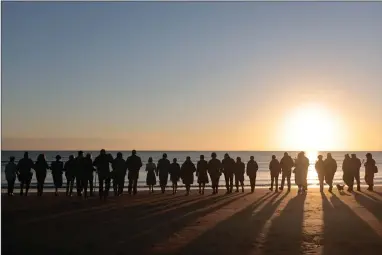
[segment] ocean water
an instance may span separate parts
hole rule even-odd
[[[250,156],[254,156],[259,166],[256,185],[262,187],[270,186],[270,175],[268,167],[272,155],[276,155],[277,159],[281,160],[284,152],[278,151],[273,152],[267,151],[216,151],[218,158],[223,159],[225,153],[229,153],[232,158],[240,157],[245,164],[249,160]],[[158,162],[164,152],[160,151],[138,151],[137,154],[141,157],[143,164],[139,174],[138,185],[140,189],[146,189],[146,177],[145,166],[149,157],[153,158],[154,163]],[[177,158],[179,164],[183,163],[188,155],[192,160],[195,164],[199,159],[200,155],[204,155],[207,162],[211,157],[212,151],[167,151],[168,159],[172,162],[172,158]],[[318,152],[311,151],[305,153],[309,159],[310,163],[308,175],[308,186],[316,186],[319,184],[314,166],[317,159],[317,155],[323,155],[326,159],[326,152]],[[55,160],[55,156],[59,154],[62,158],[62,162],[68,160],[70,154],[76,156],[77,152],[69,151],[30,151],[29,155],[32,160],[36,160],[37,156],[41,153],[45,154],[46,159],[49,163]],[[365,156],[367,152],[349,152],[331,152],[333,157],[337,162],[338,167],[334,181],[335,184],[342,183],[342,162],[346,153],[356,153],[358,158],[362,160],[366,160]],[[1,184],[4,189],[7,185],[4,172],[5,166],[10,156],[15,156],[17,161],[22,158],[24,151],[2,151],[1,158],[2,162],[1,167]],[[375,176],[375,185],[382,185],[382,151],[371,152],[377,164],[379,171]],[[53,188],[53,179],[49,170],[45,185],[46,188]],[[364,179],[364,166],[361,169],[361,181],[362,185],[366,185]],[[36,187],[37,182],[34,173],[31,185],[32,189]],[[85,153],[92,153],[93,160],[99,153],[98,151],[85,151]],[[122,151],[125,160],[132,152],[129,151]],[[220,179],[220,185],[223,186],[225,185],[223,174]],[[249,187],[249,179],[245,174],[245,185]],[[298,152],[287,152],[294,158],[296,157]],[[114,158],[118,151],[110,151]],[[294,176],[292,173],[292,183],[294,186]],[[15,185],[16,189],[19,185],[17,180]],[[282,179],[280,174],[279,184]],[[197,185],[196,178],[194,184]],[[169,180],[168,185],[172,185]],[[126,186],[128,181],[126,177]],[[66,182],[64,176],[64,183]]]

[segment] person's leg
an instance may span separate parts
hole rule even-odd
[[[273,191],[274,177],[271,173],[271,186],[269,190],[272,191]]]
[[[131,194],[132,190],[133,182],[133,178],[132,177],[128,177],[129,182],[128,185],[128,194]]]
[[[231,173],[230,176],[230,193],[234,192],[233,191],[233,173]]]
[[[99,197],[102,198],[104,194],[104,179],[103,177],[99,175],[98,178],[99,176]]]
[[[74,185],[74,178],[72,178],[70,182],[69,196],[72,196]]]
[[[109,192],[110,188],[111,181],[110,177],[107,177],[105,180],[105,192],[104,196],[105,198],[108,197]]]
[[[242,189],[242,193],[244,193],[244,181],[242,180],[240,180],[241,185]]]
[[[26,183],[25,196],[29,195],[28,194],[28,193],[30,186],[31,180],[27,180]]]
[[[357,191],[361,191],[360,184],[360,171],[359,170],[355,173],[355,177],[357,185]]]
[[[84,197],[87,198],[88,196],[88,179],[85,178],[82,182],[83,184]]]
[[[8,185],[7,190],[7,195],[10,196],[11,192],[11,180],[7,180],[7,187]]]
[[[133,193],[134,195],[137,194],[137,185],[138,177],[135,177],[134,180],[133,186],[134,184],[133,189]]]
[[[229,174],[228,173],[224,173],[225,183],[226,181],[226,188],[228,194],[230,189],[229,186]]]
[[[25,182],[23,179],[20,183],[20,196],[23,196],[23,191]]]
[[[93,196],[93,189],[94,187],[93,184],[94,186],[93,182],[94,176],[92,173],[89,177],[88,182],[89,186],[89,190],[90,196]]]
[[[278,173],[276,176],[275,174],[275,192],[278,192],[278,175],[279,177]]]
[[[285,171],[282,171],[282,177],[281,181],[280,190],[283,190],[285,182],[286,175]]]
[[[237,176],[235,176],[235,180],[236,192],[239,192],[239,181]]]
[[[205,185],[205,183],[203,183],[202,188],[202,195],[204,195]]]

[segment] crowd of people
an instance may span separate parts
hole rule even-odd
[[[16,165],[13,155],[5,168],[5,172],[8,185],[8,195],[13,196],[14,185],[17,177],[20,183],[20,196],[27,195],[33,175],[32,168],[35,172],[37,183],[37,195],[42,197],[47,172],[50,168],[52,174],[56,197],[63,184],[63,173],[66,178],[66,196],[72,196],[74,185],[76,183],[77,195],[86,197],[94,194],[94,173],[98,175],[100,199],[106,199],[112,183],[115,197],[123,194],[126,174],[128,178],[128,194],[136,194],[139,172],[143,164],[135,149],[125,161],[121,152],[118,152],[116,158],[102,149],[94,161],[89,153],[84,156],[83,151],[79,151],[77,157],[70,155],[67,162],[62,162],[60,154],[56,156],[56,160],[49,166],[43,154],[39,154],[35,163],[30,159],[27,151]],[[168,158],[166,152],[156,165],[152,158],[148,159],[145,169],[147,173],[146,183],[149,188],[149,192],[153,194],[158,178],[161,190],[164,194],[169,180],[172,182],[172,194],[177,193],[178,181],[182,181],[186,189],[186,195],[189,195],[191,186],[194,182],[195,175],[199,186],[199,194],[204,194],[205,187],[211,180],[212,194],[218,194],[220,176],[224,175],[227,193],[233,192],[235,182],[236,192],[244,191],[244,175],[249,176],[251,192],[255,190],[257,172],[259,168],[257,163],[252,155],[246,166],[238,156],[234,161],[227,152],[221,162],[217,157],[216,153],[212,153],[210,161],[206,161],[203,154],[195,165],[188,156],[183,164],[179,165],[174,157],[172,164]],[[288,192],[291,188],[291,174],[295,173],[295,182],[298,187],[298,193],[303,195],[307,190],[307,181],[309,161],[304,152],[300,152],[295,160],[286,152],[280,161],[273,155],[269,165],[271,180],[270,191],[283,191],[285,182],[287,182]],[[337,170],[337,163],[329,152],[323,161],[323,156],[319,155],[315,165],[320,185],[320,190],[323,191],[324,181],[329,185],[329,191],[332,192],[334,175]],[[353,153],[351,158],[347,153],[342,166],[343,172],[343,179],[348,188],[349,193],[353,191],[354,179],[357,183],[357,190],[360,191],[360,170],[362,163]],[[376,163],[371,154],[366,153],[367,160],[364,164],[365,170],[365,180],[368,185],[368,190],[373,190],[373,184],[374,174],[378,171]],[[279,174],[282,174],[280,187],[278,187]],[[343,189],[343,185],[337,184],[338,189]]]

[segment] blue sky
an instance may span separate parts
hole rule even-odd
[[[188,149],[207,149],[195,141],[208,135],[211,149],[233,146],[238,149],[278,149],[281,145],[263,138],[266,131],[283,132],[277,129],[277,120],[301,101],[317,101],[330,110],[346,117],[342,122],[343,126],[358,126],[351,132],[357,134],[357,144],[351,144],[355,148],[367,148],[382,149],[382,102],[381,68],[382,64],[382,3],[334,3],[324,2],[306,3],[222,2],[218,3],[130,2],[101,3],[97,2],[2,2],[2,120],[3,146],[14,149],[23,146],[30,148],[66,147],[60,144],[61,139],[99,139],[113,149],[116,140],[120,140],[118,147]],[[363,138],[366,131],[371,133],[372,146]],[[87,141],[79,140],[75,147],[88,147]],[[188,136],[190,140],[181,140],[179,136]],[[249,142],[243,136],[252,137]]]

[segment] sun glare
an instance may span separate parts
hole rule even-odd
[[[306,105],[298,108],[291,112],[286,119],[283,128],[283,137],[285,146],[297,150],[311,151],[330,150],[336,147],[336,141],[337,129],[335,125],[336,121],[332,115],[323,107],[319,105]]]

